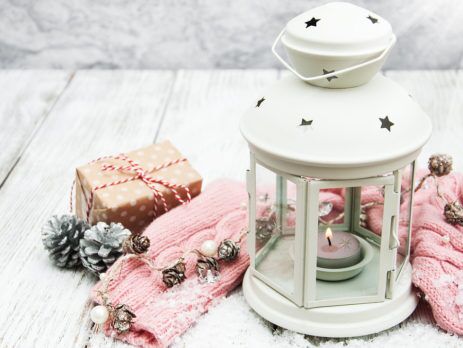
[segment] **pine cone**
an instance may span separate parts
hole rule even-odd
[[[220,267],[217,261],[214,257],[205,257],[198,259],[196,266],[196,271],[199,276],[200,276],[204,275],[208,270],[216,271],[220,271]]]
[[[71,215],[65,215],[59,216],[55,215],[46,222],[41,231],[42,235],[42,241],[45,248],[48,251],[50,259],[59,267],[68,268],[72,268],[81,264],[79,256],[79,243],[85,232],[90,226],[84,221],[79,219],[75,216]]]
[[[453,160],[451,156],[446,154],[433,154],[429,159],[428,164],[428,168],[431,173],[432,174],[439,177],[442,176],[449,174],[452,170]]]
[[[137,254],[142,254],[148,251],[148,250],[150,246],[150,241],[148,237],[143,235],[135,234],[136,235],[132,235],[124,241],[123,248],[124,253]]]
[[[226,261],[231,261],[237,258],[238,255],[240,250],[240,246],[236,243],[230,239],[226,239],[221,242],[218,248],[218,253],[219,259],[222,259]]]
[[[447,203],[444,208],[444,215],[447,221],[448,222],[454,225],[457,224],[463,226],[463,208],[461,204],[456,201],[452,203]]]
[[[269,217],[261,217],[256,219],[256,239],[261,240],[267,240],[273,235],[275,228],[276,224],[275,219],[271,216]]]
[[[162,279],[165,285],[169,288],[170,288],[181,283],[182,282],[186,279],[185,272],[186,269],[185,264],[183,261],[179,261],[178,263],[171,267],[167,268],[162,271],[163,279]]]
[[[98,222],[98,223],[85,232],[83,237],[80,242],[80,256],[83,266],[96,275],[106,271],[123,253],[123,242],[132,234],[129,230],[124,228],[123,224],[117,223],[112,223],[109,225],[103,222]]]
[[[133,322],[133,319],[137,317],[133,312],[128,306],[124,305],[119,305],[114,308],[112,322],[112,326],[119,334],[123,334],[129,331]]]

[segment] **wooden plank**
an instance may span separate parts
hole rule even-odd
[[[462,91],[463,85],[463,81],[459,81],[462,75],[456,71],[452,70],[439,71],[433,70],[424,71],[424,70],[416,71],[387,71],[385,75],[394,80],[410,92],[411,96],[418,102],[423,109],[432,119],[434,131],[446,129],[457,126],[459,127],[463,126],[463,118],[460,117],[463,106],[458,96]]]
[[[0,302],[0,347],[83,347],[88,339],[90,304],[88,300],[89,290],[95,279],[81,271],[71,271],[59,270],[51,265],[42,246],[39,227],[53,214],[67,212],[69,191],[76,166],[104,154],[112,154],[132,149],[152,142],[171,90],[174,74],[169,72],[80,71],[74,78],[34,137],[1,190],[0,211],[0,287],[1,291]]]
[[[0,109],[0,187],[30,140],[32,135],[52,107],[71,78],[71,72],[54,70],[46,71],[16,70],[0,70]]]
[[[164,120],[158,135],[158,139],[170,138],[185,154],[204,177],[206,182],[219,177],[228,177],[244,181],[245,171],[248,167],[248,147],[239,130],[239,121],[245,110],[250,107],[254,107],[257,100],[261,98],[266,88],[278,79],[280,74],[277,70],[223,70],[221,71],[179,71],[174,87],[172,97],[167,109]]]
[[[406,89],[407,89],[430,117],[433,124],[433,134],[430,140],[426,145],[418,159],[420,167],[425,167],[427,160],[431,154],[438,152],[448,153],[454,156],[454,170],[463,171],[463,148],[461,145],[461,134],[463,134],[463,103],[463,71],[448,71],[389,71],[386,75],[396,81]]]

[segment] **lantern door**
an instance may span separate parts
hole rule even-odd
[[[395,267],[396,246],[391,241],[396,239],[398,205],[399,195],[396,190],[399,175],[395,173],[379,177],[351,180],[308,180],[308,213],[306,219],[307,226],[304,303],[306,308],[384,301],[389,284],[388,280]],[[309,207],[319,207],[318,211]]]
[[[401,170],[396,172],[397,179],[396,181],[395,190],[399,193],[400,197],[396,230],[393,236],[395,237],[391,242],[392,246],[396,251],[395,266],[394,270],[390,274],[386,296],[388,298],[392,298],[394,295],[394,290],[402,275],[407,272],[411,272],[411,268],[409,265],[410,252],[412,228],[412,216],[413,200],[415,181],[415,162],[413,162]]]
[[[303,286],[304,244],[305,210],[303,206],[306,201],[306,182],[299,177],[289,175],[267,167],[251,155],[251,168],[247,179],[250,198],[250,234],[248,240],[248,245],[253,275],[300,307],[303,305]]]
[[[415,161],[402,170],[402,176],[400,188],[401,197],[400,198],[399,226],[398,235],[398,249],[396,263],[396,279],[398,280],[404,270],[404,266],[409,263],[412,226],[412,212],[415,176]]]

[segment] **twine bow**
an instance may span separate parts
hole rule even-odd
[[[169,188],[174,194],[176,200],[182,204],[188,203],[191,199],[190,189],[186,186],[181,184],[174,184],[162,179],[153,177],[151,173],[156,172],[162,169],[178,163],[187,161],[187,158],[181,158],[163,163],[148,170],[146,170],[137,162],[124,154],[122,154],[115,156],[108,156],[99,158],[91,162],[92,163],[107,159],[113,159],[125,162],[126,164],[117,166],[113,164],[108,164],[106,163],[102,165],[102,171],[122,171],[127,173],[133,173],[134,176],[93,187],[87,200],[86,220],[89,222],[90,215],[93,204],[95,191],[102,189],[126,183],[131,181],[140,180],[146,184],[152,192],[154,197],[153,208],[154,217],[158,216],[158,203],[161,202],[165,213],[169,210],[166,200],[162,191],[157,188],[156,184]],[[186,194],[186,199],[182,198],[178,191],[180,189],[184,190]]]

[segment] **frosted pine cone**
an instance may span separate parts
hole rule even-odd
[[[171,267],[167,268],[162,271],[163,279],[164,284],[168,287],[170,288],[181,283],[182,282],[186,279],[185,272],[186,270],[185,263],[181,261],[178,262],[178,263]]]
[[[146,252],[147,252],[150,246],[150,242],[149,237],[137,234],[136,235],[132,235],[124,241],[124,243],[123,247],[124,253],[137,254],[142,254]]]
[[[45,225],[42,228],[42,241],[45,248],[48,252],[49,256],[53,263],[59,267],[68,268],[72,268],[80,265],[81,263],[79,256],[79,248],[80,239],[83,237],[85,230],[91,227],[84,221],[79,219],[75,216],[71,215],[65,215],[59,216],[55,215],[47,221]]]
[[[444,214],[447,221],[448,222],[454,225],[457,224],[463,226],[463,208],[459,202],[456,201],[452,203],[447,203],[444,208]]]
[[[260,217],[256,219],[256,238],[259,240],[268,240],[273,234],[275,230],[276,226],[276,218],[274,214],[270,215],[272,216],[266,217]]]
[[[132,325],[133,319],[137,317],[133,312],[128,306],[124,305],[117,305],[114,309],[112,320],[112,327],[116,330],[118,334],[123,334],[129,331]]]
[[[98,222],[98,223],[85,232],[83,237],[80,242],[80,256],[83,266],[96,275],[106,271],[123,253],[123,242],[132,234],[129,230],[124,228],[123,224],[117,223],[112,223],[109,225],[103,222]]]
[[[197,274],[201,276],[209,270],[215,271],[219,271],[220,267],[217,261],[214,257],[204,257],[197,260],[196,270]]]
[[[237,258],[238,255],[240,250],[240,246],[232,240],[228,239],[226,239],[221,242],[218,248],[218,255],[220,259],[227,261],[231,261]]]
[[[211,284],[217,282],[220,278],[220,272],[219,274],[220,267],[218,261],[213,257],[203,257],[198,260],[196,266],[196,272],[198,276],[198,281],[201,283],[207,283]]]
[[[453,162],[453,160],[451,156],[446,154],[433,154],[429,159],[428,164],[428,168],[431,173],[432,174],[439,177],[442,176],[449,174],[452,170]]]

